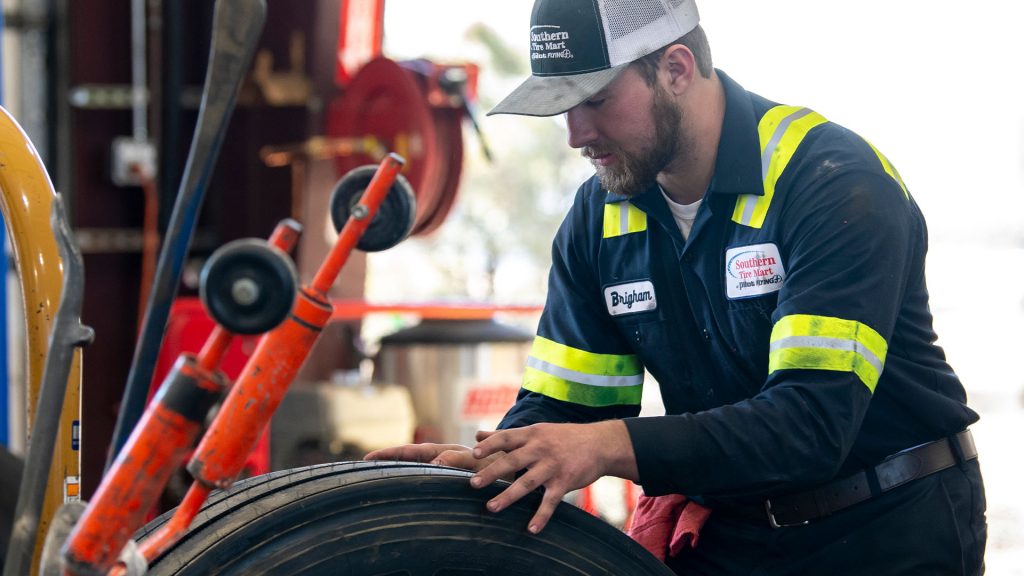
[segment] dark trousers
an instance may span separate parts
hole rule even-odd
[[[978,461],[974,460],[923,478],[804,526],[773,529],[766,517],[713,512],[701,532],[698,547],[668,561],[669,566],[679,575],[806,576],[946,576],[976,576],[984,573],[984,552],[986,539],[985,496]]]

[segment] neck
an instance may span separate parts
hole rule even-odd
[[[691,204],[703,198],[713,176],[725,110],[725,98],[724,89],[717,75],[713,73],[711,79],[700,79],[679,101],[684,115],[680,132],[681,143],[680,152],[657,177],[657,181],[673,201],[682,204]]]

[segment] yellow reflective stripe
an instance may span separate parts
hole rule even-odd
[[[579,373],[595,376],[607,376],[611,377],[624,376],[642,377],[643,367],[637,355],[620,355],[591,353],[580,349],[569,347],[540,336],[536,336],[531,349],[530,357],[546,363]]]
[[[774,325],[770,341],[769,374],[782,369],[813,369],[854,372],[868,388],[873,393],[884,367],[887,345],[885,339],[872,328],[859,322],[831,317],[807,315],[790,315],[781,319]]]
[[[826,122],[825,118],[809,109],[791,106],[777,106],[766,113],[759,123],[758,129],[762,158],[762,167],[763,195],[739,195],[731,219],[740,224],[758,229],[762,227],[774,195],[777,183],[801,143],[811,129]]]
[[[616,405],[640,405],[642,394],[642,384],[618,387],[593,386],[564,379],[527,366],[524,373],[523,388],[556,399],[592,407],[602,407]]]
[[[603,238],[610,238],[632,233],[647,231],[647,215],[628,201],[605,204],[603,227]]]
[[[524,374],[523,387],[528,390],[561,400],[591,406],[606,406],[620,404],[639,404],[644,376],[643,366],[636,355],[597,354],[563,345],[538,335],[534,341]]]
[[[873,145],[869,142],[868,144],[877,156],[885,172],[897,182],[905,194],[905,197],[909,199],[909,193],[901,177],[896,169],[884,155]]]

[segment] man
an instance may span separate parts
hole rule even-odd
[[[433,462],[475,469],[474,487],[508,477],[516,480],[487,506],[496,513],[541,486],[544,500],[527,528],[539,533],[565,493],[609,474],[641,483],[647,495],[686,494],[713,510],[696,545],[668,561],[678,573],[692,574],[981,574],[986,533],[984,493],[974,445],[966,428],[979,417],[965,405],[965,391],[935,343],[924,276],[926,229],[919,209],[890,161],[860,137],[806,108],[779,105],[751,93],[713,66],[693,0],[537,0],[533,9],[530,45],[533,75],[490,113],[542,116],[566,113],[570,144],[592,160],[597,175],[583,184],[555,240],[548,298],[517,402],[495,432],[480,433],[474,449],[426,444],[385,450],[367,457]],[[644,369],[658,380],[668,416],[637,419]]]

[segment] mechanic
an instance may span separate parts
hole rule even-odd
[[[745,89],[713,65],[693,0],[537,0],[532,13],[530,47],[533,75],[489,113],[537,116],[566,115],[570,144],[593,162],[597,174],[582,185],[554,241],[548,296],[518,398],[495,432],[480,432],[477,446],[413,445],[369,453],[368,458],[433,462],[476,470],[471,483],[479,488],[504,477],[515,481],[487,505],[495,513],[542,486],[543,500],[527,529],[539,533],[564,495],[608,474],[635,481],[651,496],[685,494],[711,509],[697,545],[667,560],[679,574],[982,574],[986,531],[984,490],[975,447],[967,427],[979,418],[966,404],[965,390],[935,342],[925,280],[926,226],[920,211],[892,163],[868,142],[810,109],[776,104]],[[638,418],[645,369],[658,381],[667,415]]]

